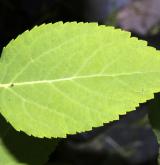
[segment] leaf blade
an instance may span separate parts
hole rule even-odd
[[[159,52],[152,48],[146,46],[146,42],[140,41],[135,38],[130,38],[130,33],[113,29],[112,27],[98,26],[95,24],[57,23],[55,24],[43,25],[23,34],[14,41],[13,41],[3,50],[0,66],[1,69],[0,74],[0,95],[1,107],[0,111],[13,126],[18,130],[22,130],[27,133],[39,137],[64,137],[68,134],[89,130],[104,123],[119,119],[119,115],[132,110],[141,103],[149,99],[153,98],[153,93],[159,91],[159,81],[160,69],[159,65],[160,61]],[[13,112],[17,114],[16,121]]]

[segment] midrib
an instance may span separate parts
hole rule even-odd
[[[151,73],[157,73],[155,72],[133,72],[129,73],[125,73],[109,74],[95,74],[89,75],[75,76],[66,78],[62,78],[51,80],[39,80],[24,82],[12,82],[8,83],[0,84],[0,88],[7,88],[15,86],[23,86],[28,85],[41,84],[54,83],[58,82],[67,81],[79,79],[97,78],[106,77],[112,77],[127,76],[142,74]]]

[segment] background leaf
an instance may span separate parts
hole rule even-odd
[[[26,32],[20,36],[15,40],[11,41],[7,47],[3,51],[0,66],[0,111],[11,124],[18,130],[22,130],[27,133],[39,137],[64,137],[68,134],[74,134],[78,132],[89,130],[108,122],[119,119],[119,115],[132,110],[140,104],[148,99],[153,98],[153,93],[160,90],[160,71],[160,59],[159,52],[152,48],[147,46],[146,42],[140,41],[135,38],[130,38],[130,33],[115,29],[111,27],[100,26],[90,23],[69,23],[63,24],[62,22],[53,24],[43,25],[39,27],[35,27],[31,32]]]
[[[160,100],[159,102],[160,98],[160,94],[156,94],[154,100],[152,100],[152,101],[149,105],[149,120],[155,134],[157,138],[158,143],[160,146],[160,109],[159,111],[160,107]],[[160,163],[160,148],[159,148],[158,163],[159,165]]]
[[[26,134],[15,131],[4,119],[0,114],[0,164],[5,165],[18,165],[22,164],[27,165],[41,165],[47,162],[50,154],[53,150],[54,147],[56,146],[57,142],[56,140],[42,139],[40,139],[28,136]]]

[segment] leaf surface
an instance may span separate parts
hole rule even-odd
[[[130,33],[115,29],[111,27],[102,26],[92,23],[64,23],[59,22],[54,24],[42,25],[24,33],[16,39],[11,41],[6,48],[4,48],[0,62],[0,111],[7,120],[18,130],[22,130],[28,134],[38,137],[64,137],[68,134],[90,130],[94,127],[100,126],[108,122],[119,119],[119,115],[124,114],[129,111],[133,110],[141,103],[152,98],[154,92],[160,91],[160,53],[153,48],[147,46],[146,42],[134,38],[130,38]]]

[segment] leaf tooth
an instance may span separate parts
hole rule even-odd
[[[131,41],[132,39],[135,43],[135,41],[139,42],[137,44],[141,45],[147,48],[148,50],[148,48],[153,50],[157,52],[157,49],[155,47],[149,46],[148,42],[144,40],[142,40],[136,37],[131,37]]]

